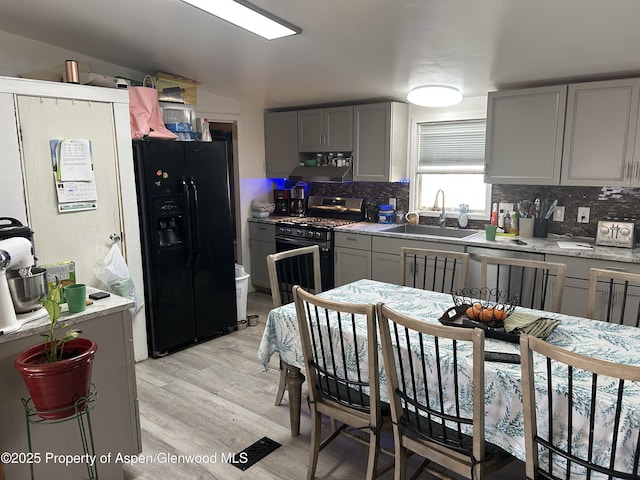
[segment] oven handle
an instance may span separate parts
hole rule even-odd
[[[295,239],[284,237],[279,237],[277,235],[275,239],[276,243],[276,251],[280,251],[277,244],[284,244],[290,247],[294,247],[294,248],[318,245],[321,251],[326,252],[330,251],[330,247],[326,246],[327,242],[319,243],[311,240],[301,239]]]

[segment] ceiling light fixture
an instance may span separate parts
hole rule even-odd
[[[455,87],[444,85],[426,85],[422,86],[416,87],[407,94],[407,100],[411,103],[421,106],[434,107],[443,107],[455,105],[461,102],[463,97],[460,91]]]
[[[250,3],[244,0],[181,0],[184,2],[258,35],[268,40],[299,34],[301,33],[301,29]]]

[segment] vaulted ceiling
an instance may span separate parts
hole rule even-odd
[[[151,73],[162,71],[201,81],[201,90],[271,108],[386,98],[402,100],[413,86],[426,83],[445,83],[460,87],[465,97],[483,96],[489,91],[500,88],[622,76],[640,75],[640,2],[633,0],[256,0],[252,3],[302,28],[302,35],[268,41],[200,11],[178,0],[23,0],[4,3],[0,10],[0,29],[74,51],[138,71]]]

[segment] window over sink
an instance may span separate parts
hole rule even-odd
[[[414,146],[417,158],[413,163],[414,167],[411,193],[413,209],[417,209],[430,215],[439,189],[445,191],[445,206],[448,218],[457,217],[460,204],[467,204],[470,218],[486,219],[490,216],[491,200],[491,184],[484,184],[484,158],[486,127],[486,119],[477,119],[417,123],[417,145]],[[441,200],[437,206],[442,206]]]

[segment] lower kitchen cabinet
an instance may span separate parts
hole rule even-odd
[[[334,281],[336,287],[342,285],[361,279],[371,279],[371,241],[372,237],[369,235],[356,234],[341,232],[335,232],[335,241],[334,260],[335,264],[334,273]]]
[[[395,284],[401,284],[400,271],[400,256],[395,254],[376,252],[372,252],[372,279],[383,282]]]
[[[401,272],[400,255],[402,247],[420,248],[454,252],[464,252],[464,245],[459,245],[428,241],[423,241],[411,240],[404,238],[397,238],[381,237],[374,236],[372,244],[372,279],[389,283],[400,284],[402,283],[400,276]],[[406,272],[408,277],[413,276],[412,265]],[[422,275],[423,271],[418,271],[418,276]]]
[[[567,264],[567,277],[565,285],[561,312],[570,315],[585,317],[587,307],[590,269],[595,268],[623,271],[631,273],[640,273],[640,264],[578,258],[554,255],[545,255],[547,261]],[[625,324],[635,326],[638,309],[640,302],[640,289],[631,287],[627,293],[627,305],[625,309]],[[596,308],[595,317],[599,319],[606,319],[606,311],[609,301],[608,282],[599,282],[596,293]],[[613,318],[617,318],[620,314],[624,297],[623,285],[615,284],[612,297],[613,306]]]
[[[254,287],[266,289],[270,289],[269,277],[266,260],[266,256],[276,252],[275,239],[275,224],[255,223],[249,221],[250,256],[251,264],[251,282]]]

